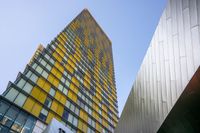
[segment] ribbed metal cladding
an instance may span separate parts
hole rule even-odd
[[[182,92],[197,69],[200,64],[200,36],[199,32],[200,16],[200,0],[169,0],[165,9],[161,17],[151,42],[144,59],[137,76],[124,108],[117,127],[115,130],[116,133],[155,133],[159,128],[170,111]]]

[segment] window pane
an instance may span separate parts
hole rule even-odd
[[[69,108],[70,106],[70,102],[68,100],[66,103],[66,107]]]
[[[19,132],[22,130],[23,126],[25,123],[27,118],[27,114],[26,113],[20,112],[20,113],[17,117],[14,123],[11,128],[16,131]]]
[[[17,97],[14,102],[15,103],[21,107],[22,107],[27,97],[23,94],[21,92]]]
[[[46,67],[50,72],[51,68],[51,67],[48,63]]]
[[[61,91],[63,91],[63,85],[59,84],[58,89]]]
[[[70,84],[68,80],[66,78],[66,82],[65,83],[67,87],[68,85],[68,88]]]
[[[76,106],[75,113],[75,114],[79,115],[79,110]]]
[[[35,124],[33,123],[35,123],[35,119],[31,116],[29,116],[27,121],[26,122],[24,126],[24,128],[22,132],[23,133],[31,133],[33,128]]]
[[[9,128],[12,124],[12,123],[16,117],[19,111],[19,109],[13,106],[7,111],[7,112],[3,119],[1,121],[2,124],[8,126]]]
[[[48,112],[47,110],[43,108],[41,111],[41,114],[40,112],[39,118],[43,120],[44,122],[46,120]]]
[[[78,122],[77,118],[74,117],[73,124],[75,126],[77,126]]]
[[[42,76],[47,79],[48,75],[48,74],[45,70],[42,72]]]
[[[11,101],[15,101],[14,100],[18,94],[19,93],[16,89],[12,88],[11,87],[8,93],[7,93],[5,97],[9,100]]]
[[[63,116],[62,115],[63,119],[67,120],[68,118],[69,113],[67,112],[69,111],[65,110],[64,109]]]
[[[47,62],[42,59],[41,62],[41,64],[45,67],[47,63],[45,63]]]
[[[49,94],[52,96],[56,95],[55,94],[55,89],[51,88]]]
[[[32,81],[36,83],[36,82],[38,79],[38,77],[34,74],[32,74],[30,78]]]
[[[36,69],[37,72],[41,74],[41,73],[43,70],[39,65]]]
[[[32,72],[29,70],[26,75],[28,78],[31,76]]]
[[[9,105],[1,101],[0,104],[0,120],[1,120],[4,114],[5,114],[9,107]]]
[[[23,88],[24,85],[26,81],[24,79],[20,79],[17,84],[17,85],[19,88]]]
[[[33,87],[30,83],[27,82],[23,88],[23,90],[27,92],[28,93],[30,93]]]
[[[73,120],[73,116],[70,114],[69,113],[68,120],[71,124]]]
[[[47,97],[44,104],[45,105],[50,108],[52,101],[52,99],[48,97]]]

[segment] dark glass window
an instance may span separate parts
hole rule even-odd
[[[14,123],[11,128],[12,129],[18,132],[20,132],[22,130],[23,126],[25,123],[28,115],[26,113],[22,112],[20,112],[20,113],[17,117]]]
[[[47,97],[44,104],[45,105],[50,108],[52,101],[52,99],[48,97]]]
[[[1,101],[0,104],[0,121],[2,119],[4,114],[5,114],[9,107],[9,105]]]
[[[31,133],[35,124],[35,120],[36,121],[32,116],[29,116],[24,126],[23,133]]]
[[[47,110],[43,108],[41,111],[40,115],[39,116],[40,119],[44,121],[46,120],[48,112]]]
[[[19,111],[19,109],[13,106],[7,111],[7,112],[3,119],[0,121],[0,123],[8,127],[10,127],[17,116],[17,115]]]
[[[67,120],[69,115],[69,113],[66,109],[65,111],[64,109],[63,116],[62,115],[63,119]]]

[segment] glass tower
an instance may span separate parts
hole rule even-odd
[[[112,50],[111,42],[91,15],[87,9],[84,9],[68,26],[64,28],[50,44],[49,43],[45,49],[41,44],[38,48],[34,55],[25,69],[23,73],[19,73],[15,81],[9,83],[7,88],[1,97],[0,110],[0,131],[31,132],[36,132],[43,131],[53,118],[62,123],[72,130],[74,132],[87,132],[91,133],[96,132],[113,132],[118,120],[118,111],[116,89],[114,73]],[[7,114],[10,111],[12,115]]]

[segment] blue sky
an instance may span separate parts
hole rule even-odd
[[[19,71],[23,71],[26,65],[29,61],[37,47],[40,43],[46,46],[69,22],[85,8],[88,8],[91,13],[108,36],[112,42],[117,89],[119,109],[120,115],[134,81],[147,49],[159,20],[159,19],[166,4],[166,0],[99,0],[24,0],[16,0],[18,1],[8,0],[4,1],[0,0],[0,37],[1,39],[0,44],[1,48],[0,57],[1,62],[0,69],[0,94],[4,91],[7,85],[8,81],[14,81]]]

